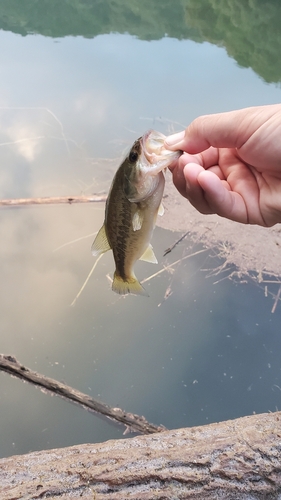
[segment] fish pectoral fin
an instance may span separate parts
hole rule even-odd
[[[142,256],[138,259],[140,260],[152,263],[158,263],[157,259],[155,255],[152,247],[151,244],[149,244]]]
[[[158,209],[158,215],[163,216],[164,214],[164,207],[161,201],[159,208]]]
[[[98,256],[106,252],[111,249],[110,245],[107,238],[105,230],[105,226],[103,223],[103,225],[99,231],[93,243],[91,249],[93,257],[94,256]]]
[[[141,229],[143,222],[143,218],[144,218],[143,214],[138,208],[133,216],[132,220],[133,230],[136,231]]]

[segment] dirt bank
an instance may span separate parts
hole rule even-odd
[[[212,248],[216,247],[220,256],[229,264],[234,264],[242,274],[247,274],[251,271],[255,273],[258,280],[261,281],[268,280],[270,276],[277,281],[281,275],[281,224],[268,228],[239,224],[220,217],[215,215],[203,215],[196,211],[187,200],[180,195],[172,183],[171,176],[167,176],[164,202],[165,212],[164,216],[158,219],[159,226],[170,230],[183,232],[190,231],[191,238],[197,241],[201,241],[206,247]]]

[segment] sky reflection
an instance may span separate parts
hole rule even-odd
[[[94,234],[103,222],[103,205],[76,206],[49,206],[1,209],[0,227],[1,235],[0,257],[2,265],[1,294],[1,352],[14,355],[27,366],[59,379],[112,405],[144,415],[154,423],[173,427],[200,424],[280,407],[280,307],[271,315],[272,299],[256,286],[236,284],[226,280],[217,285],[202,270],[219,264],[205,254],[183,261],[172,274],[164,273],[145,285],[151,298],[135,297],[120,298],[112,293],[106,275],[114,273],[111,254],[104,256],[86,288],[74,307],[69,307],[94,263],[90,250]],[[86,194],[107,190],[124,150],[147,129],[153,127],[165,133],[182,128],[198,115],[253,105],[280,102],[280,87],[266,84],[250,69],[241,68],[227,56],[225,49],[206,43],[198,44],[188,40],[163,39],[151,42],[138,40],[128,35],[100,35],[93,39],[68,37],[56,40],[38,35],[24,37],[1,31],[0,40],[6,51],[1,51],[0,134],[0,198]],[[7,376],[0,375],[1,412],[0,455],[4,456],[40,448],[63,446],[86,441],[98,441],[121,436],[123,431],[57,398],[52,398]],[[160,265],[138,264],[137,273],[142,279],[200,247],[187,240],[165,259],[160,256],[179,236],[157,228],[152,242]],[[169,285],[172,292],[168,299],[163,298]]]

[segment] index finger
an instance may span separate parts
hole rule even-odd
[[[201,153],[196,154],[192,155],[188,153],[183,153],[183,155],[178,159],[179,166],[183,168],[186,164],[192,163],[194,164],[195,163],[201,166],[206,170],[210,168],[211,167],[216,166],[218,165],[219,153],[218,149],[213,147],[211,147]]]

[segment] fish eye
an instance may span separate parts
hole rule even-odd
[[[131,151],[129,155],[129,161],[132,163],[136,162],[138,158],[138,153],[135,151]]]

